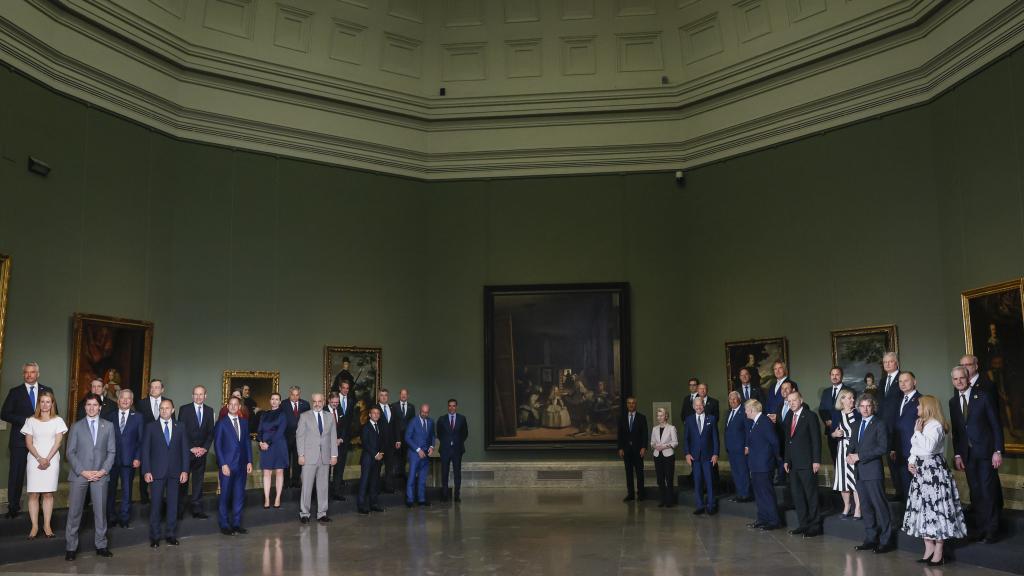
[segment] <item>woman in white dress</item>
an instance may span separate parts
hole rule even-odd
[[[40,505],[40,494],[42,501],[44,535],[48,538],[54,538],[54,533],[50,525],[52,515],[54,494],[57,489],[60,465],[59,449],[64,435],[68,430],[66,423],[57,415],[57,407],[52,393],[48,391],[39,393],[35,414],[27,420],[20,432],[25,436],[26,444],[28,450],[26,476],[29,514],[32,526],[28,539],[36,539],[38,532],[38,516]]]
[[[675,466],[675,457],[674,450],[678,445],[678,441],[676,428],[669,421],[668,413],[665,408],[658,408],[656,413],[657,425],[652,428],[650,444],[654,454],[657,480],[660,494],[660,500],[658,507],[670,508],[674,506],[674,495],[673,481]]]
[[[856,488],[854,466],[847,464],[846,459],[848,452],[850,438],[858,426],[859,414],[854,408],[855,402],[854,391],[845,388],[837,398],[835,409],[839,411],[840,416],[837,429],[832,433],[833,437],[838,439],[837,450],[837,459],[835,463],[835,478],[833,486],[833,490],[840,492],[844,505],[842,519],[861,518],[859,498]]]
[[[944,563],[943,552],[944,541],[951,538],[962,538],[966,536],[966,526],[957,487],[948,469],[943,456],[945,449],[945,436],[948,428],[938,401],[934,396],[926,395],[919,398],[918,417],[912,438],[908,468],[913,477],[909,490],[902,530],[911,536],[924,538],[925,554],[918,562],[937,566]]]

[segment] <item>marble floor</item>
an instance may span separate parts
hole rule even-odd
[[[539,489],[479,489],[464,492],[461,504],[412,509],[396,508],[367,517],[346,512],[327,525],[301,525],[297,520],[249,528],[249,535],[191,537],[183,533],[179,547],[141,545],[114,549],[114,559],[100,559],[85,545],[76,563],[50,558],[3,565],[0,574],[165,574],[188,575],[385,574],[389,576],[442,574],[557,575],[578,574],[709,575],[817,575],[880,576],[884,574],[921,574],[926,576],[1003,573],[956,563],[942,568],[923,568],[914,563],[916,555],[900,551],[882,555],[853,551],[854,541],[826,536],[807,540],[781,531],[759,532],[746,529],[747,519],[734,516],[694,517],[686,506],[664,511],[651,502],[624,504],[619,491],[546,491]]]

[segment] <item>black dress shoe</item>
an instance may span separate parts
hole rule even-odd
[[[150,544],[151,548],[158,548],[160,545],[159,540],[155,539],[151,539],[151,540]]]
[[[193,518],[200,519],[208,519],[209,517],[210,516],[203,512],[192,513]]]
[[[331,520],[329,516],[326,515],[319,518],[318,517],[318,522],[325,524],[331,522]]]
[[[763,525],[761,526],[760,526],[759,530],[764,531],[770,531],[775,530],[779,528],[779,526],[771,525]]]
[[[693,515],[701,515],[705,514],[706,510],[703,508],[698,508],[693,511]]]
[[[746,525],[748,528],[755,529],[760,528],[764,525],[763,524],[759,522],[755,522],[751,523],[749,523]]]
[[[67,551],[65,556],[65,560],[68,561],[74,561],[76,558],[76,552],[72,551]]]
[[[455,495],[454,498],[454,502],[461,502],[461,498],[459,495]],[[641,500],[644,498],[640,497],[639,500]]]
[[[359,510],[358,508],[358,513],[362,515],[368,515],[370,514],[370,510],[369,509],[361,508]]]
[[[860,551],[866,551],[870,550],[873,551],[879,546],[874,543],[863,543],[863,544],[855,546],[855,550]]]
[[[113,556],[112,552],[107,548],[102,548],[96,550],[97,555],[101,557],[109,558]]]
[[[418,505],[422,507],[430,507],[431,505],[432,504],[428,501],[423,501],[418,503]]]
[[[226,536],[232,536],[233,534],[232,530],[228,528],[221,528],[221,533]]]
[[[165,539],[167,545],[172,546],[177,546],[181,543],[176,538],[172,537],[169,537]]]
[[[240,527],[234,527],[232,530],[233,534],[240,535],[248,534],[248,530],[244,528],[239,526]]]
[[[717,508],[711,508],[707,510],[707,514],[710,516],[716,515],[718,513]]]
[[[805,532],[804,531],[803,537],[806,538],[812,538],[821,535],[821,532],[818,530],[809,530]]]
[[[876,547],[874,551],[877,554],[882,554],[890,552],[896,549],[895,545],[887,544],[888,545],[880,546]]]
[[[406,500],[405,504],[407,508],[413,508],[414,504],[413,502],[407,501]]]
[[[308,524],[309,522],[310,521],[308,516],[304,516],[300,517],[300,522],[303,524]]]
[[[377,505],[373,506],[371,506],[370,510],[374,512],[385,512],[385,508],[381,506]]]
[[[789,529],[789,534],[795,535],[799,535],[805,533],[807,530],[804,528],[798,528],[790,530]]]
[[[624,497],[622,501],[625,502],[633,501],[636,499],[635,496],[631,495],[626,495],[628,496]],[[444,499],[446,498],[442,497],[442,501],[446,500]]]
[[[993,535],[988,535],[980,539],[980,542],[984,544],[993,544],[997,542],[997,537]]]

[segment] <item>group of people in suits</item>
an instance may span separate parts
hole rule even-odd
[[[264,479],[265,508],[270,508],[272,479],[278,480],[274,508],[280,508],[285,476],[299,479],[301,523],[310,522],[313,489],[317,495],[316,519],[325,524],[329,500],[344,500],[344,466],[354,437],[362,441],[358,510],[364,514],[385,509],[377,503],[381,485],[393,490],[407,463],[406,506],[427,505],[426,476],[436,440],[443,470],[442,499],[460,501],[461,463],[470,431],[455,399],[448,400],[447,413],[433,422],[427,403],[417,409],[403,389],[397,402],[388,404],[388,391],[382,389],[365,425],[360,426],[359,410],[349,394],[351,382],[343,379],[328,396],[317,392],[305,401],[298,386],[290,389],[286,401],[277,392],[270,396],[271,409],[260,412],[257,427],[249,428],[255,409],[246,405],[243,393],[233,394],[218,415],[206,402],[207,392],[203,385],[192,388],[192,402],[176,408],[158,378],[149,383],[146,397],[136,400],[131,389],[122,387],[115,402],[103,395],[103,381],[95,380],[77,406],[78,420],[69,428],[59,416],[53,390],[39,383],[39,365],[29,362],[22,367],[23,383],[8,392],[0,415],[20,433],[10,434],[9,519],[20,514],[21,492],[27,487],[32,529],[28,538],[36,538],[40,530],[38,518],[41,507],[43,536],[56,537],[50,523],[60,467],[60,450],[64,445],[70,486],[65,559],[75,560],[79,550],[78,532],[87,503],[91,501],[95,528],[94,543],[98,556],[112,557],[107,538],[108,526],[130,527],[135,473],[139,476],[140,501],[149,503],[149,534],[151,547],[178,546],[178,522],[188,508],[194,518],[209,518],[203,508],[203,482],[210,450],[216,455],[219,488],[217,521],[223,535],[244,535],[243,512],[247,477],[253,472],[254,450],[250,432],[255,433]],[[454,470],[454,497],[449,488],[449,471]]]
[[[926,553],[920,562],[938,565],[944,562],[943,542],[968,536],[957,489],[944,459],[946,433],[951,433],[955,469],[966,471],[976,532],[969,539],[993,543],[998,536],[1002,496],[998,470],[1002,464],[1003,432],[991,384],[978,371],[978,358],[967,354],[951,372],[954,394],[948,403],[948,421],[935,397],[920,394],[914,373],[900,369],[897,355],[889,351],[882,359],[884,373],[876,386],[873,376],[860,396],[844,383],[843,369],[834,366],[829,373],[830,384],[822,390],[815,415],[782,361],[773,363],[774,380],[763,390],[747,367],[741,369],[728,397],[728,412],[722,418],[717,400],[707,396],[707,387],[694,378],[689,381],[689,394],[682,403],[683,435],[678,435],[665,408],[658,408],[656,425],[649,430],[645,416],[637,411],[636,398],[629,398],[619,424],[618,449],[626,469],[627,502],[644,498],[643,465],[647,450],[653,451],[659,489],[659,507],[672,507],[676,499],[673,484],[676,454],[681,452],[691,469],[695,492],[695,515],[717,513],[717,465],[722,443],[728,455],[735,489],[734,502],[756,502],[757,514],[750,527],[768,531],[783,527],[773,484],[786,486],[785,507],[795,507],[798,523],[789,533],[811,538],[823,533],[817,478],[822,462],[823,437],[835,466],[834,490],[842,495],[842,518],[863,520],[866,540],[856,549],[884,553],[894,549],[897,529],[925,541]],[[890,501],[905,502],[903,525],[893,525]],[[885,492],[886,466],[893,489],[891,498]]]

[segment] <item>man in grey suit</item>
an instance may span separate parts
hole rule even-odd
[[[862,418],[860,425],[852,431],[852,436],[849,440],[847,463],[855,466],[855,471],[865,531],[865,540],[861,545],[855,546],[856,550],[872,550],[876,553],[885,553],[895,549],[889,504],[885,496],[884,487],[883,461],[888,452],[889,433],[883,418],[874,416],[877,405],[873,395],[863,393],[857,402]]]
[[[330,522],[328,515],[328,479],[330,467],[337,464],[338,453],[337,438],[337,429],[333,417],[323,411],[325,403],[323,393],[314,393],[311,397],[312,409],[300,415],[296,432],[296,446],[298,463],[301,467],[301,484],[300,521],[304,524],[309,522],[312,491],[315,482],[318,503],[317,520],[322,523]]]
[[[87,492],[92,495],[95,534],[95,546],[98,556],[111,557],[106,536],[106,508],[109,473],[113,466],[116,454],[116,448],[113,424],[100,417],[100,397],[90,393],[85,398],[85,418],[77,422],[71,427],[66,454],[70,468],[68,516],[66,526],[66,560],[71,561],[75,560],[79,544],[79,531]]]

